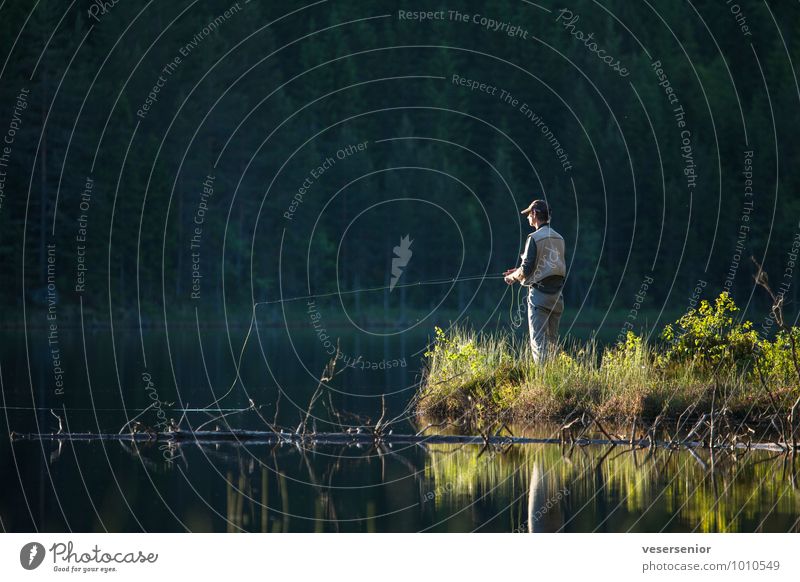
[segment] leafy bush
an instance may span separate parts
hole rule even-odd
[[[666,349],[659,359],[660,363],[667,365],[677,363],[692,363],[700,372],[717,372],[723,366],[734,366],[740,369],[752,363],[759,338],[750,321],[737,321],[734,315],[740,311],[728,293],[724,292],[718,296],[713,305],[706,300],[702,300],[698,309],[691,309],[675,323],[666,325],[661,335],[666,344]]]
[[[473,375],[479,375],[490,367],[489,357],[485,350],[479,350],[477,345],[479,338],[474,335],[463,333],[459,330],[455,330],[449,335],[441,328],[436,326],[432,348],[423,354],[431,361],[439,376],[446,372],[461,373],[469,372]],[[501,360],[509,358],[503,351],[499,352]]]
[[[629,330],[624,341],[620,341],[612,347],[604,350],[602,363],[603,367],[609,371],[623,370],[627,370],[632,367],[639,368],[649,363],[648,352],[642,338]]]
[[[429,350],[424,353],[427,358],[425,388],[422,393],[430,413],[446,416],[456,411],[468,412],[469,420],[478,423],[494,416],[494,412],[509,408],[518,394],[521,378],[516,356],[517,351],[509,338],[498,338],[475,333],[461,328],[453,328],[447,332],[436,326],[434,339]]]

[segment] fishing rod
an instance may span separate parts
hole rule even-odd
[[[381,291],[388,289],[404,288],[452,283],[499,278],[503,276],[503,273],[491,273],[493,274],[471,276],[454,278],[434,279],[399,285],[390,285],[342,291],[337,291],[299,296],[259,302],[255,303],[254,306],[266,305],[283,303],[309,299],[370,292]]]

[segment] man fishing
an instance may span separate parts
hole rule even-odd
[[[535,229],[528,237],[521,258],[521,266],[504,271],[504,279],[507,284],[512,285],[517,282],[529,288],[528,297],[528,318],[531,347],[534,359],[540,363],[555,349],[558,338],[558,328],[564,305],[561,291],[563,287],[566,274],[565,253],[565,245],[563,237],[550,227],[551,210],[544,200],[536,199],[520,213],[527,216],[530,226]]]

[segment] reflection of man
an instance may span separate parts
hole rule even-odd
[[[518,268],[507,270],[504,274],[504,281],[511,286],[516,281],[529,288],[528,299],[528,315],[530,339],[533,356],[537,362],[542,362],[549,351],[554,350],[558,337],[558,328],[563,309],[562,289],[566,273],[564,238],[550,227],[550,208],[544,200],[535,200],[520,213],[527,215],[529,224],[535,229],[528,237],[521,259],[521,264]]]

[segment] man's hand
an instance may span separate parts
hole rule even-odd
[[[505,283],[509,285],[513,285],[513,283],[517,281],[517,277],[518,269],[516,268],[505,270],[504,275],[504,279]]]
[[[504,277],[504,279],[505,283],[509,285],[513,285],[513,284],[516,280],[515,278],[510,275],[508,275]]]
[[[509,275],[517,270],[516,268],[511,268],[509,269],[508,269],[503,273],[504,277]]]

